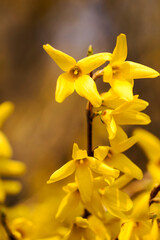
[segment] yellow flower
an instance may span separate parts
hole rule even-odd
[[[80,193],[78,190],[77,184],[75,183],[71,183],[66,186],[63,187],[63,189],[67,194],[62,200],[58,208],[58,210],[56,214],[56,217],[59,221],[64,222],[62,221],[72,222],[75,218],[76,216],[81,215],[82,215],[84,211],[84,207],[82,204],[81,200]]]
[[[12,102],[6,101],[7,102],[2,102],[4,103],[0,104],[0,129],[7,118],[8,118],[13,111],[14,110],[14,106]]]
[[[143,110],[148,106],[148,103],[146,101],[139,99],[137,94],[136,96],[134,96],[133,100],[129,102],[127,101],[126,101],[119,106],[114,109],[107,109],[101,113],[101,119],[106,125],[107,130],[109,135],[109,139],[113,139],[116,135],[118,125],[132,125],[136,124],[141,125],[149,124],[150,123],[150,119],[149,116],[141,112]]]
[[[123,218],[125,216],[124,213],[125,212],[129,211],[133,207],[133,203],[129,196],[124,192],[113,186],[109,186],[104,189],[105,190],[100,190],[101,198],[102,198],[102,202],[105,207],[110,214],[119,218]]]
[[[125,219],[123,219],[121,227],[120,235],[119,233],[118,239],[121,240],[126,239],[124,240],[129,240],[134,239],[132,240],[140,239],[144,239],[149,240],[148,235],[156,232],[156,233],[155,237],[156,237],[157,233],[157,229],[152,229],[157,226],[153,226],[152,224],[152,220],[150,219],[149,218],[149,202],[150,194],[149,192],[145,192],[145,193],[140,194],[133,202],[134,205],[130,214],[126,215]],[[155,239],[159,240],[156,238],[152,238]]]
[[[111,54],[109,53],[100,53],[89,56],[80,60],[80,61],[76,62],[76,60],[72,57],[52,47],[48,44],[43,46],[44,49],[57,64],[62,70],[66,72],[60,75],[57,81],[56,91],[55,95],[56,101],[60,103],[64,101],[67,96],[71,95],[75,89],[77,93],[81,96],[87,99],[91,102],[93,106],[98,107],[100,106],[102,101],[97,89],[96,85],[94,81],[88,74],[98,67],[111,59]]]
[[[149,132],[145,130],[141,129],[137,129],[134,131],[134,135],[138,138],[138,142],[146,154],[149,160],[148,164],[147,165],[148,170],[150,173],[155,183],[160,183],[160,140],[155,136]]]
[[[33,223],[29,220],[22,217],[20,217],[15,219],[10,223],[10,227],[11,229],[13,234],[17,240],[30,240],[31,238],[31,234],[33,227]]]
[[[86,240],[90,239],[94,240],[98,239],[96,237],[96,233],[92,230],[89,224],[88,220],[81,217],[77,217],[76,216],[75,221],[70,231],[65,235],[64,239],[69,240]]]
[[[160,232],[159,225],[157,220],[154,220],[152,226],[150,233],[148,234],[144,237],[144,240],[159,240],[160,238]]]
[[[109,64],[104,69],[104,82],[108,82],[111,86],[114,92],[123,99],[127,100],[131,100],[133,99],[133,95],[132,91],[134,83],[133,79],[146,78],[154,78],[160,75],[159,74],[159,73],[151,68],[144,66],[144,65],[129,61],[125,61],[127,57],[127,45],[126,36],[125,34],[121,34],[117,37],[117,41],[115,49],[114,49],[112,58]]]
[[[73,144],[73,151],[72,155],[73,159],[68,162],[63,166],[52,174],[48,182],[46,183],[52,183],[60,180],[65,178],[69,176],[73,173],[75,172],[75,180],[78,186],[79,192],[80,190],[82,200],[85,202],[89,202],[91,199],[92,194],[93,190],[93,176],[92,171],[98,174],[106,176],[111,176],[115,178],[117,178],[119,174],[119,171],[110,167],[93,157],[89,157],[86,150],[81,150],[79,149],[77,144]]]
[[[133,163],[129,158],[122,153],[123,152],[127,150],[137,142],[137,138],[135,137],[128,138],[124,131],[120,128],[118,128],[118,132],[117,133],[116,138],[110,141],[111,145],[111,147],[107,146],[101,146],[97,147],[94,151],[94,157],[95,157],[104,163],[105,163],[111,167],[119,170],[130,177],[127,179],[131,180],[131,178],[135,178],[139,180],[142,179],[143,175],[143,174],[140,168]],[[119,179],[115,180],[118,181],[118,180]]]
[[[1,177],[5,177],[3,178],[14,176],[12,177],[18,176],[24,173],[25,169],[25,165],[22,163],[17,161],[11,160],[12,154],[12,149],[6,136],[0,130],[0,201],[1,203],[5,201],[6,194],[17,194],[21,189],[21,185],[19,182],[10,180],[2,179],[1,178]],[[6,119],[12,112],[14,108],[14,105],[10,102],[5,102],[0,105],[0,126],[1,128],[3,124]]]

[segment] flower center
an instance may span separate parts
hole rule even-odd
[[[88,163],[88,159],[86,158],[82,158],[84,159],[80,159],[76,160],[76,164],[77,166],[81,165],[85,166],[86,165],[87,167]]]
[[[74,77],[78,77],[81,73],[81,69],[77,66],[76,66],[70,70],[71,75]]]
[[[111,149],[109,149],[108,153],[105,159],[105,161],[108,161],[112,158],[113,154],[113,153]]]
[[[120,68],[118,66],[114,66],[112,67],[113,75],[114,77],[118,75],[120,71]]]

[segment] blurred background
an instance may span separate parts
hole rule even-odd
[[[123,0],[66,0],[0,0],[0,98],[1,102],[8,100],[12,101],[15,105],[15,109],[14,113],[6,122],[3,129],[9,139],[14,151],[14,159],[20,160],[26,163],[28,170],[22,178],[24,187],[19,196],[8,199],[9,203],[14,201],[17,202],[28,198],[45,186],[51,189],[53,185],[46,185],[46,182],[53,171],[71,158],[72,148],[73,143],[77,142],[81,148],[86,148],[86,127],[85,110],[86,100],[79,97],[76,93],[72,95],[61,104],[55,102],[54,95],[56,84],[56,80],[62,71],[58,67],[42,48],[42,45],[48,43],[58,49],[67,53],[78,60],[87,55],[87,51],[89,44],[93,45],[94,53],[105,51],[112,52],[115,46],[117,36],[121,33],[126,33],[128,42],[128,60],[141,63],[160,71],[160,16],[159,12],[160,8],[160,0],[154,0],[150,1],[142,0],[137,0],[131,1]],[[139,94],[141,98],[148,101],[150,105],[146,111],[152,118],[152,122],[149,126],[143,127],[160,137],[160,111],[159,107],[160,101],[160,78],[155,79],[143,79],[135,81],[134,94]],[[127,153],[138,165],[144,167],[147,160],[143,161],[144,156],[142,152],[134,147]],[[94,145],[107,143],[106,137],[107,133],[104,127],[99,124],[99,128],[96,128],[96,141],[94,138]],[[98,86],[100,91],[105,91],[109,88],[100,81]],[[129,136],[131,134],[133,127],[126,127]]]

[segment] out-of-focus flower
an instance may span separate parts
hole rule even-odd
[[[24,163],[18,161],[12,160],[11,161],[12,153],[12,149],[7,138],[2,131],[0,131],[0,202],[4,202],[7,193],[8,194],[17,194],[21,189],[21,185],[18,181],[14,181],[5,179],[1,179],[1,177],[7,177],[18,176],[24,173],[25,169],[25,167]],[[6,119],[12,112],[14,108],[14,105],[10,102],[5,102],[0,105],[0,127],[1,127]]]
[[[10,228],[13,234],[17,240],[30,240],[32,239],[31,236],[33,225],[31,221],[22,217],[21,218],[17,218],[13,220],[10,224]]]
[[[81,96],[87,99],[91,102],[93,106],[98,107],[100,106],[102,101],[97,89],[96,85],[94,81],[88,74],[103,64],[111,59],[111,54],[109,53],[100,53],[89,56],[80,60],[80,61],[76,62],[76,60],[72,57],[52,47],[48,44],[43,46],[44,49],[57,64],[62,70],[66,72],[60,75],[57,81],[55,97],[57,102],[62,102],[66,99],[65,98],[72,94],[75,90]]]
[[[150,173],[155,183],[160,183],[160,140],[155,136],[149,132],[145,130],[141,129],[136,129],[133,134],[137,137],[139,145],[140,145],[146,154],[149,160],[148,164],[147,165],[148,170]]]
[[[109,64],[104,69],[104,79],[103,77],[104,82],[108,82],[111,86],[114,92],[123,99],[129,101],[133,99],[133,93],[132,91],[134,83],[133,79],[146,78],[154,78],[160,75],[159,74],[159,73],[153,69],[137,63],[129,61],[125,61],[127,57],[127,45],[126,36],[125,34],[121,34],[117,37],[117,41],[115,49],[114,49],[112,58]]]

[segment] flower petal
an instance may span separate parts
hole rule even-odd
[[[99,191],[94,190],[92,196],[91,202],[85,203],[85,209],[86,207],[88,211],[94,215],[100,218],[103,218],[105,215],[105,211],[101,201],[101,197],[99,193],[97,192]]]
[[[1,159],[0,162],[0,175],[5,176],[18,176],[24,173],[26,168],[24,163],[18,161],[5,159]]]
[[[58,181],[65,178],[69,176],[74,172],[76,167],[75,164],[75,160],[72,160],[68,162],[60,168],[53,173],[50,178],[49,181],[47,181],[48,184],[51,183]]]
[[[119,150],[119,152],[123,152],[127,150],[133,146],[133,145],[137,143],[138,140],[137,137],[133,136],[129,138],[128,138],[125,140],[121,142],[117,145],[115,149],[117,149],[117,153]]]
[[[8,140],[4,134],[0,131],[0,157],[3,158],[1,157],[7,158],[11,158],[12,154],[12,149],[8,141]]]
[[[127,56],[127,44],[126,35],[124,34],[120,34],[117,38],[117,40],[115,48],[113,52],[112,61],[111,59],[111,64],[114,64],[112,63],[116,64],[118,62],[124,62],[126,60]]]
[[[140,221],[144,220],[145,221],[149,219],[148,203],[149,203],[150,196],[150,192],[146,191],[142,193],[138,195],[139,196],[135,198],[133,204],[134,204],[133,209],[131,216],[133,220],[139,221],[140,219]]]
[[[83,159],[87,157],[88,155],[87,156],[87,152],[88,151],[84,150],[79,149],[78,145],[75,143],[74,142],[73,147],[72,158],[75,159]]]
[[[113,75],[111,64],[108,64],[104,69],[103,81],[106,82],[110,83],[112,79],[112,75]]]
[[[160,158],[160,140],[155,136],[149,132],[143,129],[136,129],[133,134],[138,138],[138,142],[142,148],[145,152],[151,162],[158,162],[158,161]]]
[[[49,55],[63,71],[68,71],[76,64],[76,60],[72,57],[52,47],[51,45],[47,44],[45,45],[43,45],[44,50],[49,54]]]
[[[133,221],[129,221],[125,223],[122,225],[122,227],[120,233],[118,237],[119,240],[125,240],[123,239],[127,240],[130,240],[132,236],[132,234],[134,227],[135,223]]]
[[[151,175],[154,181],[156,182],[160,182],[160,170],[159,165],[157,165],[154,163],[149,163],[147,166],[148,171]]]
[[[113,139],[115,137],[117,129],[117,125],[112,115],[113,112],[114,114],[114,111],[109,109],[105,110],[101,115],[101,118],[102,122],[106,124],[107,132],[108,130],[109,139]]]
[[[102,196],[103,202],[106,207],[109,206],[114,209],[116,210],[123,211],[128,211],[132,208],[133,204],[131,200],[128,195],[117,188],[111,187],[106,187],[103,197]]]
[[[119,210],[114,209],[112,208],[108,205],[106,205],[107,210],[111,215],[112,216],[117,217],[115,218],[125,219],[126,217],[126,215],[124,213]]]
[[[135,111],[134,110],[132,111],[127,111],[120,114],[114,115],[114,118],[117,124],[122,125],[145,125],[150,123],[151,121],[149,116],[144,113]]]
[[[88,159],[90,162],[90,168],[95,172],[101,175],[111,176],[112,177],[117,178],[119,175],[119,170],[115,169],[111,167],[106,164],[103,163],[92,157],[89,157]]]
[[[135,97],[134,95],[135,100],[134,98],[133,104],[130,106],[130,110],[131,109],[138,111],[144,111],[142,110],[146,109],[146,107],[150,104],[146,101],[141,99],[135,98]]]
[[[124,100],[119,97],[113,90],[111,87],[108,92],[105,92],[101,94],[102,100],[102,105],[106,106],[106,107],[114,109],[118,107],[123,103],[124,103]]]
[[[136,136],[131,136],[133,137],[128,138],[126,134],[121,127],[118,126],[115,138],[114,139],[110,139],[110,142],[113,152],[123,152],[125,151],[134,145],[138,140]]]
[[[94,151],[94,157],[101,161],[103,161],[107,155],[110,148],[107,146],[101,146],[97,147]]]
[[[15,194],[19,193],[22,187],[21,183],[17,181],[7,181],[9,180],[5,181],[7,180],[3,181],[3,187],[6,193],[9,194]]]
[[[119,177],[119,178],[115,180],[114,185],[114,187],[118,188],[121,189],[119,188],[124,188],[125,186],[126,185],[134,178],[126,174],[123,174],[123,175]]]
[[[58,77],[57,82],[55,96],[56,101],[60,103],[62,102],[70,95],[74,92],[74,80],[71,75],[67,73],[64,73],[62,74]]]
[[[88,219],[80,217],[77,216],[75,219],[75,223],[76,223],[78,227],[82,228],[86,228],[85,229],[89,227]]]
[[[66,240],[76,240],[74,239],[78,240],[81,240],[83,235],[82,233],[83,233],[81,229],[82,228],[79,228],[74,224],[71,230],[66,234],[65,235],[63,238]],[[59,236],[58,238],[55,240],[59,240]]]
[[[156,219],[153,221],[153,223],[149,238],[147,239],[149,240],[153,239],[157,240],[160,239],[160,233],[158,223]]]
[[[91,171],[88,167],[83,164],[82,164],[78,166],[75,173],[75,178],[78,186],[79,192],[80,190],[81,197],[84,202],[89,202],[91,199],[91,197],[93,189],[93,177]]]
[[[103,64],[107,61],[110,61],[111,59],[112,54],[110,53],[96,53],[98,54],[94,54],[90,56],[84,58],[79,61],[78,60],[77,66],[81,69],[83,74],[87,74],[91,72],[95,69],[102,65]]]
[[[117,80],[113,80],[113,83],[111,85],[112,88],[115,93],[121,98],[127,101],[132,101],[133,99],[133,81],[120,79],[115,79]]]
[[[75,88],[77,93],[81,96],[89,100],[94,107],[99,107],[101,105],[102,101],[102,100],[98,92],[96,85],[94,81],[91,77],[87,75],[83,75],[83,76],[78,77],[75,82]]]
[[[81,207],[80,195],[78,191],[75,191],[75,192],[67,194],[62,200],[58,208],[58,210],[56,214],[56,218],[58,218],[58,220],[62,222],[67,219],[73,221],[77,215],[82,214],[83,212],[82,205]]]
[[[110,166],[114,168],[116,168],[123,172],[124,173],[125,173],[139,180],[142,179],[143,175],[143,174],[140,168],[133,163],[130,159],[123,154],[119,153],[120,154],[113,154],[110,160],[105,162]]]
[[[111,121],[109,125],[107,125],[107,130],[109,135],[109,139],[113,139],[115,137],[117,130],[117,126],[115,121],[113,117],[112,116]]]
[[[2,102],[4,103],[0,104],[0,129],[7,118],[8,118],[13,111],[14,110],[14,106],[12,102],[6,101],[7,102]]]
[[[151,68],[141,64],[129,61],[126,62],[129,63],[130,67],[130,74],[129,78],[133,79],[146,78],[154,78],[159,76],[159,73],[155,70]]]

